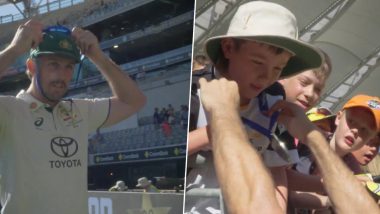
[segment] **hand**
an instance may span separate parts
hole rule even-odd
[[[202,78],[199,80],[201,92],[200,97],[205,110],[209,112],[216,109],[222,109],[220,110],[231,109],[236,110],[238,109],[240,100],[237,83],[234,81],[230,81],[224,78],[218,79],[213,80],[208,83],[206,79]]]
[[[9,46],[10,49],[14,50],[15,54],[19,56],[27,52],[32,48],[36,48],[43,39],[43,36],[42,31],[44,27],[45,26],[41,23],[35,20],[30,20],[25,23],[19,26],[11,43]]]
[[[304,110],[295,104],[287,101],[277,101],[266,114],[271,115],[276,111],[280,111],[279,120],[278,118],[278,123],[285,125],[285,126],[289,132],[293,137],[297,138],[303,142],[303,140],[310,131],[319,129],[312,123],[310,121],[305,114]]]
[[[96,56],[96,54],[102,53],[99,44],[97,37],[91,32],[87,30],[84,30],[80,28],[76,27],[75,26],[72,30],[72,35],[76,43],[82,54],[90,58],[90,59]]]

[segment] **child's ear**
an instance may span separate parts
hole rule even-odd
[[[229,59],[233,50],[234,50],[234,44],[235,46],[233,39],[231,38],[225,38],[221,40],[221,46],[223,53],[224,57],[227,59]]]
[[[338,126],[340,120],[342,119],[343,115],[343,111],[338,111],[336,115],[335,121],[335,125]]]
[[[27,69],[32,77],[33,75],[34,77],[34,75],[36,72],[36,65],[33,59],[29,58],[28,58],[26,62]]]

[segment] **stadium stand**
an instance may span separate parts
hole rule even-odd
[[[96,135],[91,139],[92,143],[90,146],[90,154],[117,152],[127,150],[142,149],[159,147],[171,145],[182,145],[186,143],[187,131],[177,124],[172,126],[172,135],[167,137],[164,134],[161,129],[157,129],[154,124],[146,125],[131,129],[119,130],[103,134],[104,139],[100,142],[96,140]]]

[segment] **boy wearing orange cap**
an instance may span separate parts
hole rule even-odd
[[[341,157],[343,157],[351,152],[359,149],[376,136],[376,135],[380,129],[380,99],[377,97],[373,97],[366,95],[356,95],[348,101],[336,115],[334,122],[336,128],[330,140],[330,147]],[[314,120],[314,122],[318,122],[334,119],[334,116],[326,116],[318,120]],[[313,174],[310,168],[307,170],[299,170],[308,174]]]
[[[343,106],[342,110],[338,112],[336,118],[335,123],[337,127],[334,135],[331,141],[331,147],[336,151],[338,155],[343,156],[362,147],[365,144],[371,139],[376,136],[377,133],[380,129],[380,99],[377,97],[373,97],[366,95],[357,95],[352,98]]]
[[[317,123],[320,128],[324,130],[329,141],[331,148],[345,161],[347,166],[354,172],[358,173],[359,172],[353,169],[359,168],[355,164],[348,162],[344,159],[349,153],[359,149],[376,136],[379,130],[380,125],[380,101],[378,97],[373,97],[365,95],[357,95],[350,99],[336,115],[332,115],[331,112],[315,109],[313,109],[306,114],[312,122]],[[300,172],[307,174],[319,174],[319,171],[315,162],[314,158],[310,155],[310,151],[303,150],[304,146],[302,144],[300,148],[300,162],[296,164],[295,168]],[[313,201],[317,201],[314,208],[326,207],[330,206],[326,196],[315,194],[312,196],[315,198],[312,201],[311,197],[306,197],[301,193],[296,194],[292,193],[290,199],[295,207],[303,207],[307,204],[313,204]],[[317,190],[323,184],[310,183],[310,187],[314,186]],[[319,189],[319,191],[323,191],[323,189]]]

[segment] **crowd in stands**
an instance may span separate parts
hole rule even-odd
[[[180,124],[180,125],[183,129],[187,129],[188,113],[188,108],[185,104],[180,106],[180,111],[176,114],[175,115],[175,110],[171,104],[170,105],[169,103],[167,108],[163,107],[160,111],[157,107],[154,110],[153,118],[153,122],[156,128],[160,127],[167,127],[171,125]],[[168,128],[163,128],[163,130],[167,129]]]
[[[81,26],[84,19],[90,19],[95,16],[100,16],[100,15],[104,16],[104,13],[113,11],[120,8],[128,3],[124,1],[120,0],[96,0],[92,1],[85,1],[84,3],[73,5],[67,8],[61,8],[61,10],[54,10],[53,13],[42,14],[41,18],[45,25],[63,25],[68,27]],[[13,34],[14,33],[9,33],[1,35],[1,41],[9,41]],[[17,27],[20,21],[22,22],[23,20],[20,20],[13,25],[13,27]],[[48,4],[54,3],[53,1]]]
[[[158,113],[145,119],[143,118],[145,122],[136,128],[114,131],[103,133],[99,129],[89,140],[89,153],[92,154],[109,152],[122,151],[151,148],[172,145],[177,145],[186,144],[187,134],[187,125],[188,107],[184,105],[181,105],[181,110],[177,111],[169,104],[167,108],[162,108],[160,112],[157,107],[155,111]]]

